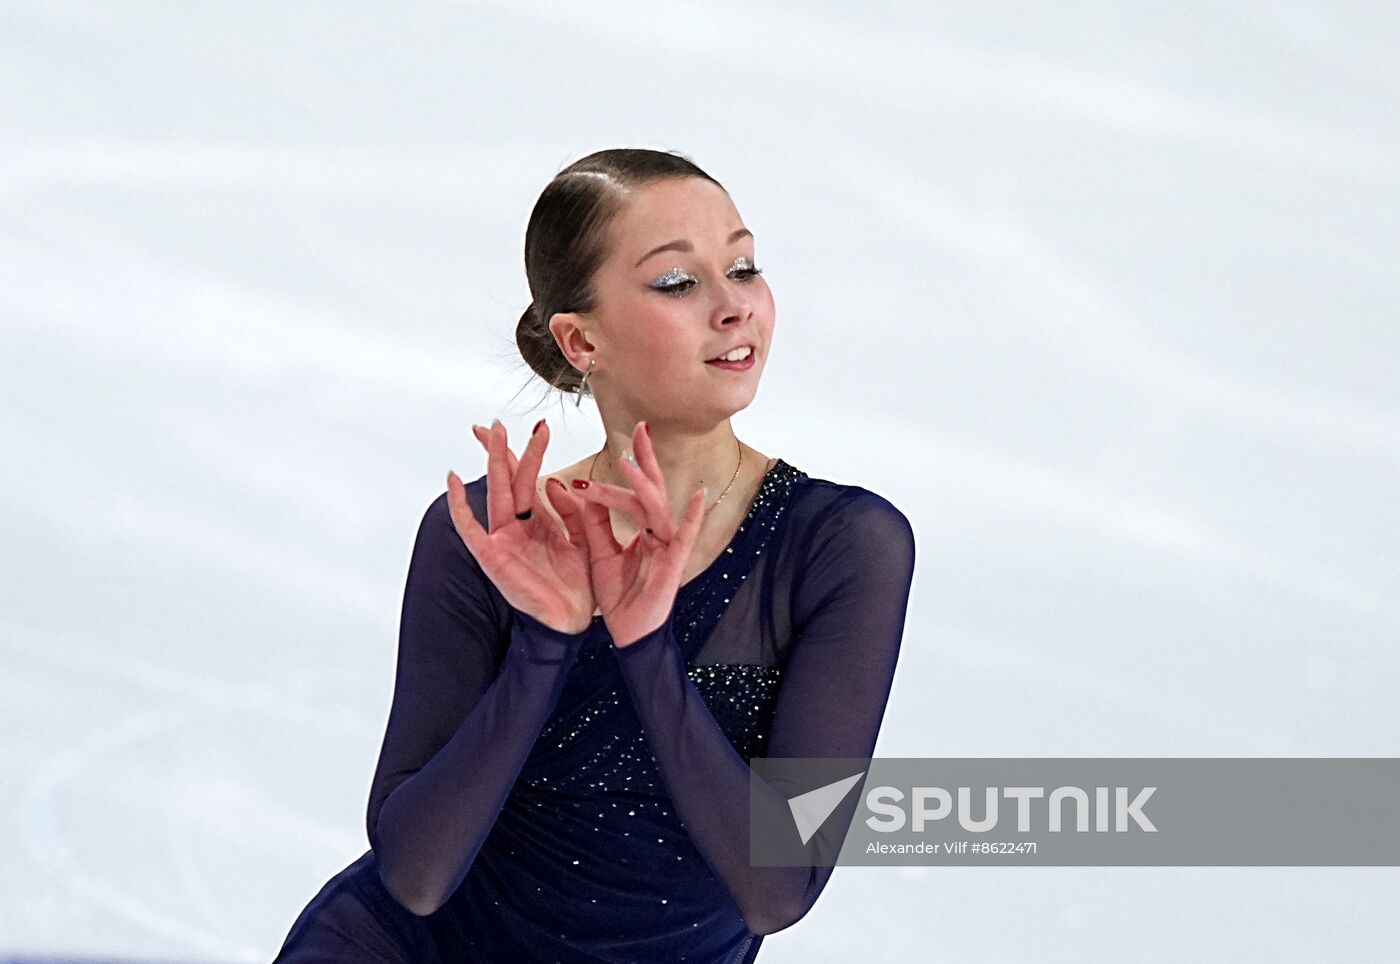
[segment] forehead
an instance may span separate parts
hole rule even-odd
[[[613,236],[618,255],[632,253],[634,258],[650,248],[673,240],[688,239],[700,248],[723,243],[730,233],[744,225],[727,192],[712,182],[695,176],[652,182],[634,190],[628,195],[614,222]]]

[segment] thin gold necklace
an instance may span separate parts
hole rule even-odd
[[[708,515],[711,510],[720,503],[736,481],[742,465],[742,446],[735,435],[736,445],[738,449],[739,457],[735,472],[729,483],[714,502],[703,511],[702,518]],[[607,448],[606,442],[604,449],[595,455],[590,465],[588,479],[592,482],[594,469],[598,458]]]

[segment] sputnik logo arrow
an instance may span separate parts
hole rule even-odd
[[[802,841],[805,845],[863,776],[865,770],[854,775],[800,794],[787,801]]]

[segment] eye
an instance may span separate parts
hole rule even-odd
[[[675,297],[682,297],[699,282],[680,268],[675,267],[652,282],[651,287],[655,290],[663,292]],[[739,257],[729,272],[731,277],[737,277],[743,283],[749,283],[758,275],[762,273],[762,268],[755,267],[748,257]]]
[[[654,281],[651,286],[656,290],[675,296],[683,295],[689,287],[697,283],[695,279],[687,274],[681,268],[677,267],[672,269]]]
[[[732,274],[744,275],[741,280],[745,282],[752,281],[754,277],[762,273],[762,268],[755,267],[752,261],[746,257],[736,259],[735,266],[732,270]]]

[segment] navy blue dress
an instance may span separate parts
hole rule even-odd
[[[901,641],[914,564],[914,538],[907,518],[886,499],[864,488],[811,477],[780,459],[773,463],[732,541],[707,569],[680,587],[670,619],[628,648],[614,647],[601,616],[578,635],[557,632],[506,603],[454,530],[444,492],[426,509],[415,542],[403,599],[395,691],[366,815],[370,850],[328,881],[295,920],[276,961],[750,962],[764,938],[806,915],[830,877],[831,867],[752,867],[748,860],[751,757],[871,757],[885,708]],[[486,475],[466,485],[468,503],[485,527]]]

